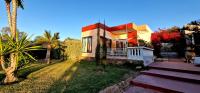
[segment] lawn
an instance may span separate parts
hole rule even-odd
[[[20,92],[21,93],[27,92],[32,93],[48,93],[46,92],[55,93],[63,93],[61,92],[68,93],[95,93],[104,88],[113,84],[120,82],[125,74],[129,73],[130,70],[124,67],[114,66],[107,66],[106,71],[100,71],[101,67],[96,67],[95,63],[93,62],[84,62],[64,61],[66,62],[61,62],[51,65],[42,68],[29,74],[28,71],[30,72],[34,66],[28,70],[28,68],[25,69],[22,74],[26,72],[25,76],[26,74],[28,78],[18,83],[10,85],[1,85],[0,87],[0,91],[6,93]]]

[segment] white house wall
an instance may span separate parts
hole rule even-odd
[[[147,31],[137,31],[138,39],[140,39],[144,40],[148,42],[151,42],[151,32]]]
[[[92,53],[82,53],[82,57],[95,57],[95,53],[97,44],[97,29],[93,29],[95,30],[90,30],[83,32],[82,33],[82,37],[85,37],[92,36]],[[106,32],[106,38],[111,39],[112,39],[113,35],[113,34],[107,31]],[[104,30],[102,29],[100,29],[100,36],[104,36],[103,35]]]

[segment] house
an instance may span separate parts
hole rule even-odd
[[[110,55],[117,55],[125,58],[127,55],[127,48],[129,47],[133,47],[138,45],[138,40],[142,39],[143,40],[147,42],[151,42],[151,35],[152,31],[149,27],[148,25],[139,25],[139,26],[133,23],[130,23],[116,26],[110,27],[105,25],[101,23],[97,23],[95,24],[89,25],[82,28],[82,57],[87,58],[91,58],[92,60],[95,56],[95,51],[97,44],[97,34],[98,30],[100,31],[100,35],[101,43],[100,43],[102,46],[102,39],[104,30],[106,33],[106,43],[109,56]]]

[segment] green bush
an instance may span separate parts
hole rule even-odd
[[[81,53],[82,48],[81,41],[80,40],[72,39],[66,39],[63,43],[64,46],[66,46],[64,49],[64,54],[66,58],[67,56],[67,59],[75,60],[79,60],[81,57],[81,55],[82,51]]]

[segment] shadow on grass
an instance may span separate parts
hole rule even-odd
[[[66,68],[68,69],[62,68],[66,70],[64,71],[63,76],[62,74],[60,78],[59,76],[59,79],[55,82],[54,83],[50,88],[49,87],[48,93],[53,93],[51,92],[56,93],[63,93],[65,91],[68,80],[69,80],[74,77],[74,76],[76,72],[79,67],[80,63],[76,62],[72,63],[74,65],[72,65],[68,68]]]

